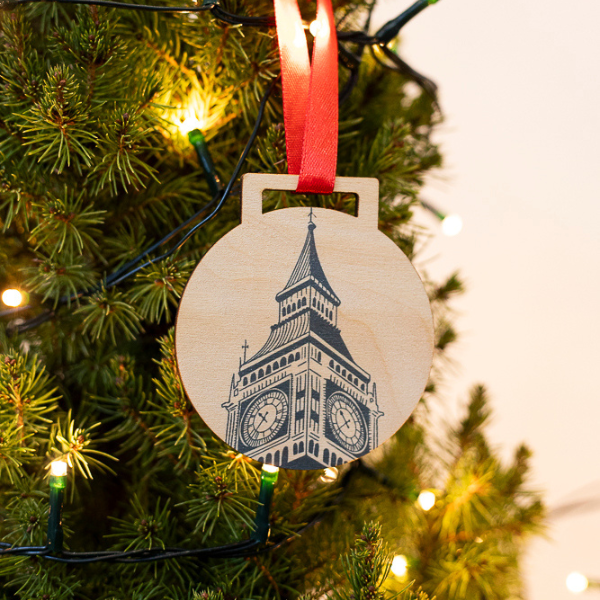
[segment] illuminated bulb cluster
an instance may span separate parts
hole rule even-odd
[[[391,572],[397,577],[401,578],[406,576],[408,569],[408,561],[405,555],[396,555],[393,559],[391,567]]]
[[[576,572],[572,572],[567,576],[566,581],[566,586],[568,590],[574,594],[580,593],[584,591],[588,588],[589,582],[587,578],[583,574]]]
[[[2,294],[2,301],[6,306],[13,307],[18,307],[23,303],[24,299],[22,292],[16,289],[5,289]]]

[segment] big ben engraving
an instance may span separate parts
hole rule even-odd
[[[311,469],[338,465],[358,458],[378,446],[378,419],[384,414],[378,408],[376,386],[369,373],[355,362],[343,339],[338,324],[338,311],[341,301],[328,281],[318,256],[315,238],[316,225],[313,221],[311,211],[306,238],[295,266],[285,286],[275,297],[278,307],[278,322],[272,326],[268,339],[259,351],[249,357],[245,341],[239,368],[232,376],[228,401],[221,406],[227,410],[226,443],[260,461],[286,468]]]

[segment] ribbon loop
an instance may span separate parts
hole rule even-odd
[[[288,168],[289,174],[299,174],[299,182],[296,191],[306,193],[331,193],[334,187],[337,162],[338,128],[338,70],[337,37],[331,0],[317,0],[317,11],[312,66],[309,61],[308,48],[297,0],[274,0],[276,22],[282,74],[283,102]]]

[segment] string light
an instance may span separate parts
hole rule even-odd
[[[6,306],[13,307],[17,307],[21,305],[24,301],[24,296],[22,292],[17,289],[10,288],[3,291],[2,296],[2,301]]]
[[[51,476],[56,477],[64,477],[67,475],[67,471],[68,465],[66,461],[60,460],[54,460],[50,466],[50,470]]]
[[[191,115],[184,118],[179,125],[179,129],[183,136],[187,136],[192,131],[196,129],[201,130],[205,127],[205,121],[198,119],[195,115]]]
[[[331,483],[335,481],[338,477],[338,469],[334,467],[330,467],[325,469],[323,474],[319,478],[321,482],[326,483]]]
[[[211,193],[213,197],[220,193],[223,189],[220,179],[216,172],[204,135],[197,127],[188,132],[188,139],[195,149],[199,160],[204,170],[206,179]]]
[[[458,234],[462,230],[463,224],[462,220],[460,216],[455,214],[453,214],[445,217],[442,222],[442,229],[443,233],[447,236],[454,236]]]
[[[78,565],[102,562],[108,562],[133,564],[176,559],[186,557],[221,559],[232,558],[246,558],[263,552],[265,550],[256,533],[248,540],[211,548],[166,548],[158,547],[124,551],[110,551],[78,552],[64,551],[58,556],[49,552],[51,546],[27,546],[17,547],[5,542],[0,542],[0,558],[7,556],[37,556],[43,559],[74,565]],[[293,540],[322,521],[328,513],[329,508],[338,504],[345,493],[345,489],[351,480],[346,476],[342,482],[342,488],[337,496],[326,502],[321,511],[291,537],[286,536],[265,549],[272,551]],[[50,465],[51,477],[51,494],[54,486],[61,490],[61,485],[66,486],[67,463],[63,461],[56,461]],[[261,474],[261,491],[258,498],[263,497],[263,487],[267,485],[274,486],[280,468],[270,465],[265,465]],[[408,560],[403,556],[396,556],[394,574],[401,578],[408,571]],[[267,499],[268,504],[260,520],[268,525],[268,516],[273,493]],[[359,458],[347,474],[363,472],[359,467],[363,464]],[[368,469],[370,476],[381,482],[385,478],[372,469]],[[64,477],[63,481],[53,481],[52,477]],[[65,475],[53,475],[52,472]],[[258,510],[256,521],[259,522]],[[259,509],[265,505],[260,504]]]
[[[566,581],[566,586],[569,591],[574,594],[580,593],[586,590],[589,586],[589,582],[586,576],[580,573],[576,572],[572,572],[567,576]]]
[[[311,34],[315,37],[316,37],[320,30],[322,26],[321,22],[315,19],[310,23],[309,30]]]
[[[434,506],[436,501],[436,497],[434,493],[430,491],[422,491],[418,497],[418,502],[421,507],[424,511],[428,511]]]
[[[455,214],[447,215],[428,202],[421,199],[420,202],[423,207],[439,219],[442,223],[442,230],[445,235],[450,236],[455,236],[462,230],[463,224],[461,217]]]
[[[270,476],[274,483],[275,481],[276,483],[279,470],[279,467],[273,465],[265,464],[264,464],[262,468],[262,473],[271,475]]]
[[[309,26],[309,30],[312,36],[316,38],[318,36],[322,38],[327,38],[329,35],[329,27],[327,21],[324,19],[320,20],[316,19],[311,22]]]
[[[271,505],[275,487],[278,477],[279,467],[272,465],[264,464],[261,471],[261,482],[258,500],[258,504],[255,521],[255,527],[252,536],[252,540],[261,543],[265,543],[268,539],[270,531],[270,522],[269,518]]]
[[[60,460],[54,460],[50,466],[50,478],[49,482],[50,488],[48,525],[47,536],[47,547],[50,551],[58,553],[62,552],[63,541],[62,518],[63,499],[67,481],[67,462]]]
[[[393,559],[391,567],[391,572],[397,577],[402,578],[406,576],[408,571],[408,561],[405,555],[396,555]]]

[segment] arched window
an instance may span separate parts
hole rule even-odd
[[[243,380],[243,385],[246,386],[248,382],[248,378],[246,377],[244,377]]]
[[[336,372],[340,373],[340,365],[335,365],[337,366],[335,368]]]
[[[286,359],[284,356],[281,360],[281,367],[285,367],[286,365]]]
[[[275,453],[274,462],[275,466],[279,466],[280,462],[280,452],[278,449]]]
[[[292,306],[292,311],[295,311],[296,309],[296,305],[294,302]]]
[[[286,465],[288,463],[289,457],[289,453],[287,445],[283,450],[282,455],[282,465]]]
[[[348,378],[352,383],[353,379],[353,378],[351,374],[349,372],[348,377]]]
[[[259,460],[260,463],[264,463],[264,457],[260,457]]]
[[[274,371],[275,370],[279,369],[279,363],[276,361],[273,366]]]
[[[309,442],[309,444],[308,449],[309,453],[313,453],[314,449],[314,440],[311,439]]]
[[[325,449],[323,453],[323,462],[327,464],[328,462],[329,464],[329,450],[327,449]]]
[[[319,445],[320,444],[316,443],[314,449],[314,455],[318,457],[319,455]]]
[[[338,457],[337,464],[338,466],[342,465],[343,461],[341,457],[339,459]]]
[[[299,444],[295,443],[293,445],[293,453],[295,456],[298,452],[298,445]]]
[[[345,369],[343,369],[342,372],[342,376],[345,377],[346,377],[347,373]]]
[[[313,297],[312,302],[312,306],[315,307],[316,305],[316,298]]]
[[[264,377],[264,370],[262,369],[260,369],[258,375],[259,379],[260,378]]]
[[[295,360],[300,360],[300,354],[298,351],[295,355]]]
[[[363,384],[365,383],[361,384],[361,390],[364,391],[365,391],[365,384]]]
[[[304,443],[302,440],[299,444],[299,453],[303,453],[304,451]]]
[[[288,358],[288,363],[292,363],[294,360],[294,355],[292,354],[290,354]]]
[[[272,465],[272,457],[271,453],[268,453],[266,456],[266,464]]]
[[[322,355],[320,351],[318,353],[317,359],[319,363],[321,363]]]
[[[302,306],[306,306],[307,304],[307,300],[305,296],[302,300]]]
[[[250,381],[252,382],[256,381],[256,373],[252,373],[251,376]]]
[[[335,466],[336,464],[337,457],[335,452],[333,452],[331,456],[331,466]]]
[[[330,368],[334,368],[334,361],[332,360],[329,361],[329,366]]]
[[[266,368],[266,375],[269,375],[271,372],[271,367],[269,364]]]

